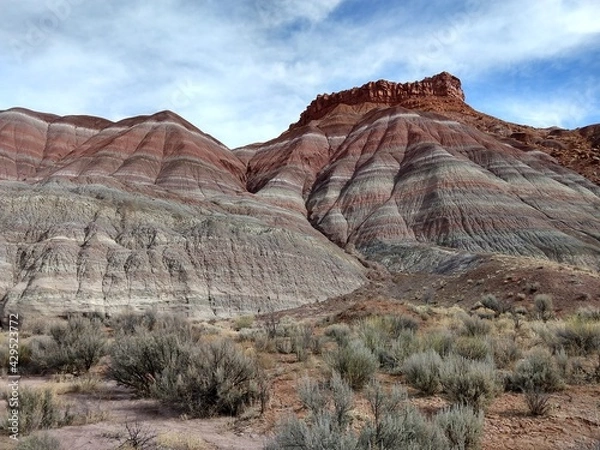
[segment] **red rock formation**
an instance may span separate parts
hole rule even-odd
[[[109,183],[113,180],[121,184],[151,185],[188,196],[204,197],[217,193],[238,193],[245,192],[245,167],[224,145],[196,128],[188,122],[171,112],[161,112],[151,116],[142,116],[124,120],[106,127],[74,150],[53,167],[39,174],[47,179],[65,178]]]
[[[142,308],[150,305],[183,310],[197,316],[224,315],[287,307],[351,291],[366,281],[366,266],[403,270],[447,271],[471,266],[486,252],[550,259],[600,270],[600,187],[559,163],[593,176],[598,142],[598,126],[579,130],[537,129],[504,122],[473,110],[465,103],[459,80],[446,72],[420,82],[401,84],[379,81],[352,90],[318,97],[302,115],[300,121],[273,141],[232,150],[170,111],[113,122],[91,117],[61,117],[18,109],[0,112],[0,307],[40,313],[82,310],[115,311],[126,305]]]
[[[359,249],[375,260],[392,246],[429,244],[476,252],[497,252],[554,259],[599,268],[600,188],[588,180],[560,166],[555,159],[537,150],[562,148],[549,135],[545,142],[538,139],[542,131],[503,122],[475,111],[464,103],[459,81],[447,73],[422,81],[403,85],[380,81],[340,93],[317,97],[303,114],[301,120],[275,140],[253,147],[251,152],[241,149],[248,161],[247,186],[259,196],[268,191],[269,202],[307,213],[314,226],[340,246]],[[313,190],[308,190],[301,180],[309,181]]]
[[[310,121],[320,119],[332,111],[339,104],[354,105],[370,103],[390,106],[400,104],[404,101],[418,97],[445,97],[464,101],[465,96],[459,79],[444,71],[437,75],[416,82],[402,83],[396,83],[384,80],[368,83],[360,87],[335,93],[319,95],[300,116],[300,120],[291,127],[307,125]]]
[[[85,116],[74,116],[60,117],[55,115],[39,113],[20,108],[16,108],[0,112],[0,180],[33,179],[41,169],[52,166],[72,151],[112,122],[103,119]]]

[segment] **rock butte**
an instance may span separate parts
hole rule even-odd
[[[347,91],[319,96],[290,128],[275,140],[232,150],[175,114],[167,111],[117,122],[86,116],[61,117],[16,108],[0,113],[0,295],[4,312],[18,310],[24,314],[63,314],[70,311],[116,312],[125,308],[139,309],[151,306],[184,312],[195,317],[224,316],[285,308],[348,293],[366,283],[375,272],[407,270],[450,272],[471,267],[482,254],[495,253],[546,259],[600,270],[600,194],[598,166],[599,125],[576,130],[538,129],[507,123],[473,110],[465,102],[459,79],[445,72],[422,81],[402,84],[379,80]]]

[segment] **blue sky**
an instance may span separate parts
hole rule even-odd
[[[500,2],[477,0],[402,0],[143,0],[0,0],[0,110],[16,106],[60,114],[92,114],[115,120],[170,108],[231,147],[274,138],[292,124],[316,94],[351,88],[372,80],[413,81],[446,70],[461,78],[469,105],[508,121],[538,126],[560,126],[571,128],[600,122],[600,2],[596,0],[507,0]]]

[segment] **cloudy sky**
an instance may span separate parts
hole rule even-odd
[[[600,122],[600,2],[596,0],[402,0],[0,0],[0,110],[16,106],[60,114],[94,114],[114,120],[169,108],[231,147],[275,138],[293,122],[317,94],[351,88],[372,80],[413,81],[446,70],[461,78],[468,103],[482,111],[510,121],[532,125],[574,127]]]

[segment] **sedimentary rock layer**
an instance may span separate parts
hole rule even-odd
[[[595,173],[581,162],[594,159],[598,139],[597,126],[574,131],[555,129],[539,130],[507,123],[475,111],[466,104],[459,80],[446,72],[419,82],[402,84],[380,81],[347,91],[318,97],[286,132],[271,141],[232,150],[170,111],[113,122],[86,116],[61,117],[19,109],[0,112],[0,299],[4,312],[17,309],[25,314],[59,314],[71,311],[115,312],[127,306],[139,309],[150,306],[180,310],[194,316],[212,317],[285,308],[346,293],[364,284],[376,271],[421,270],[445,273],[472,268],[486,252],[555,260],[596,270],[600,270],[600,186],[560,164],[575,154],[587,155],[570,164],[585,174]]]

